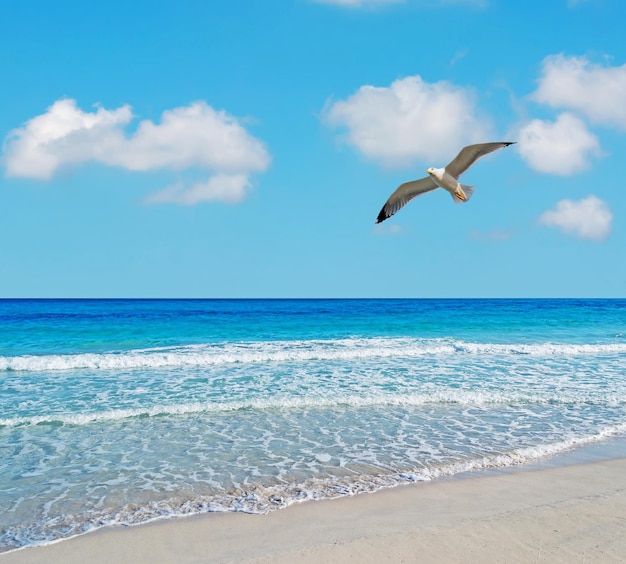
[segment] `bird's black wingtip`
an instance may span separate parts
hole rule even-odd
[[[385,212],[384,209],[383,211],[382,209],[377,218],[376,223],[377,224],[381,223],[389,217]]]
[[[511,144],[515,144],[518,142],[504,142],[504,146],[506,147],[507,146],[513,145]]]

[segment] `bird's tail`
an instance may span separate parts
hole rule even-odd
[[[465,196],[465,200],[459,197],[453,193],[451,194],[454,201],[457,204],[463,203],[469,201],[474,191],[474,187],[466,185],[460,184],[461,188]]]

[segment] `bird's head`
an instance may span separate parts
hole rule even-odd
[[[433,167],[429,167],[431,168],[426,169],[426,173],[430,175],[434,174],[435,170]]]

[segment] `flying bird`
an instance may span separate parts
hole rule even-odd
[[[441,187],[450,193],[455,203],[462,203],[468,201],[474,191],[474,187],[460,184],[457,179],[482,156],[513,144],[516,142],[492,142],[471,145],[464,147],[450,163],[443,168],[435,168],[431,167],[426,170],[429,176],[424,178],[404,183],[394,191],[380,211],[376,223],[380,223],[393,215],[410,201],[416,197]]]

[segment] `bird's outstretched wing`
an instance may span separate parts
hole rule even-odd
[[[438,186],[430,176],[421,179],[407,182],[402,184],[394,191],[380,211],[376,223],[380,223],[393,215],[406,204],[411,200],[418,196],[438,188]]]
[[[464,147],[459,153],[444,169],[455,178],[457,178],[470,167],[481,157],[487,154],[515,143],[516,142],[491,142],[471,145]]]

